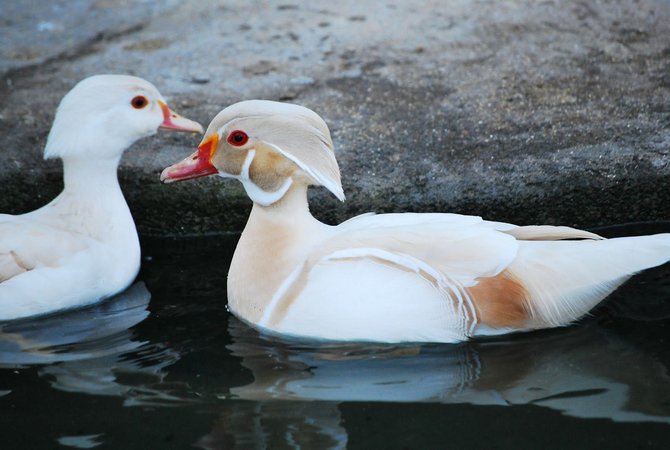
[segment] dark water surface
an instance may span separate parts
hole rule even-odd
[[[511,449],[582,448],[625,449],[670,448],[670,264],[634,278],[578,326],[456,345],[319,345],[264,337],[233,318],[225,309],[225,276],[237,236],[174,240],[145,239],[143,267],[137,283],[125,293],[96,307],[42,319],[0,324],[0,449],[85,448],[139,449],[204,448],[326,449],[330,448],[389,449]],[[613,228],[602,233],[612,235],[670,230],[670,223]]]

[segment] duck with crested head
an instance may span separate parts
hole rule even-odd
[[[63,163],[64,189],[54,200],[37,210],[21,215],[0,214],[0,321],[45,314],[90,304],[108,297],[126,288],[135,278],[140,266],[140,246],[134,222],[118,182],[117,169],[124,150],[141,138],[155,134],[158,129],[202,133],[203,129],[198,123],[180,116],[171,110],[160,93],[151,83],[138,77],[122,75],[95,75],[80,81],[64,96],[57,110],[44,152],[45,158],[60,158]]]
[[[228,276],[229,310],[249,324],[270,332],[299,337],[346,341],[409,342],[458,342],[474,337],[563,326],[578,320],[634,273],[670,260],[670,234],[608,239],[586,231],[560,226],[521,226],[484,220],[480,217],[443,213],[364,214],[332,227],[318,221],[310,214],[306,194],[310,185],[323,185],[341,200],[345,200],[328,126],[315,112],[301,106],[269,101],[254,100],[237,103],[222,110],[211,122],[196,153],[164,170],[160,178],[167,183],[215,174],[240,180],[254,205],[233,257]]]

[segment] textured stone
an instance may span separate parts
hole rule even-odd
[[[348,201],[340,203],[322,189],[312,190],[312,209],[317,216],[331,223],[365,211],[451,211],[523,224],[546,223],[586,227],[641,220],[664,220],[670,216],[670,3],[664,0],[562,2],[558,1],[464,1],[326,2],[207,1],[195,2],[166,1],[150,7],[143,1],[56,1],[49,15],[35,6],[11,6],[1,17],[7,39],[0,40],[0,140],[4,157],[0,170],[0,211],[16,213],[40,206],[60,190],[60,164],[41,161],[41,153],[58,100],[82,77],[105,72],[137,74],[153,82],[178,111],[205,124],[223,107],[241,99],[262,98],[300,103],[320,113],[331,127]],[[237,231],[243,227],[250,204],[237,183],[214,178],[169,185],[158,183],[159,170],[193,151],[198,137],[163,134],[141,141],[123,157],[120,178],[141,234],[164,235]]]

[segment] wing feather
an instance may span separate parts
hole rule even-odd
[[[381,307],[387,320],[393,317],[410,321],[414,310],[424,312],[419,320],[428,320],[437,333],[453,332],[464,338],[472,333],[477,321],[476,312],[467,288],[476,285],[481,277],[492,277],[506,269],[515,257],[519,246],[515,238],[485,225],[481,219],[465,216],[453,217],[457,220],[439,220],[419,222],[404,216],[384,215],[362,217],[354,229],[352,221],[329,239],[318,246],[291,273],[274,296],[260,323],[264,327],[272,328],[281,327],[282,322],[290,313],[291,306],[300,299],[303,292],[314,290],[308,280],[318,277],[321,297],[317,303],[322,309],[330,295],[327,291],[339,291],[344,283],[355,283],[357,288],[348,291],[351,295],[336,295],[362,311]],[[387,289],[389,284],[396,281],[382,277],[373,283],[366,274],[337,269],[343,263],[357,268],[363,261],[385,267],[388,278],[402,277],[404,286],[414,286],[413,290],[400,289],[396,291]],[[433,286],[432,301],[426,290],[427,285]],[[425,292],[426,297],[417,298],[415,292]],[[418,333],[427,330],[415,324]],[[329,321],[336,321],[331,314]],[[380,273],[372,269],[369,273]],[[340,279],[346,273],[346,280]]]
[[[500,230],[520,240],[527,241],[529,240],[538,241],[550,241],[572,239],[602,240],[604,238],[594,233],[565,226],[533,225],[535,226],[520,226],[504,230]]]
[[[352,251],[363,248],[375,248],[390,253],[407,256],[424,263],[468,285],[472,284],[476,278],[496,275],[505,269],[515,257],[518,249],[518,243],[514,237],[491,228],[478,217],[453,215],[442,219],[440,214],[426,214],[426,216],[434,216],[434,220],[418,222],[419,217],[407,217],[403,214],[387,214],[376,216],[363,216],[355,228],[356,221],[349,222],[346,227],[311,253],[308,265],[312,265],[332,253]]]
[[[0,283],[17,275],[36,268],[57,265],[61,259],[90,247],[95,242],[90,238],[80,234],[68,232],[42,223],[29,220],[24,220],[19,216],[0,216]]]

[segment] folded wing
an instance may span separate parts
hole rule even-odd
[[[459,341],[472,334],[478,322],[478,307],[473,300],[471,289],[478,285],[480,279],[500,276],[514,259],[519,246],[515,238],[485,225],[481,219],[462,216],[466,220],[456,220],[450,223],[438,220],[419,223],[406,219],[375,226],[368,221],[376,216],[368,216],[362,227],[353,227],[350,221],[337,234],[314,249],[306,260],[299,264],[274,295],[259,325],[289,333],[293,330],[303,330],[311,324],[325,323],[332,327],[332,335],[347,339],[356,339],[363,335],[378,340],[420,340]],[[319,314],[327,315],[328,321],[315,320]],[[393,330],[386,339],[384,330]],[[370,319],[380,315],[380,323]],[[377,215],[375,221],[389,218]],[[320,335],[328,334],[322,327]]]

